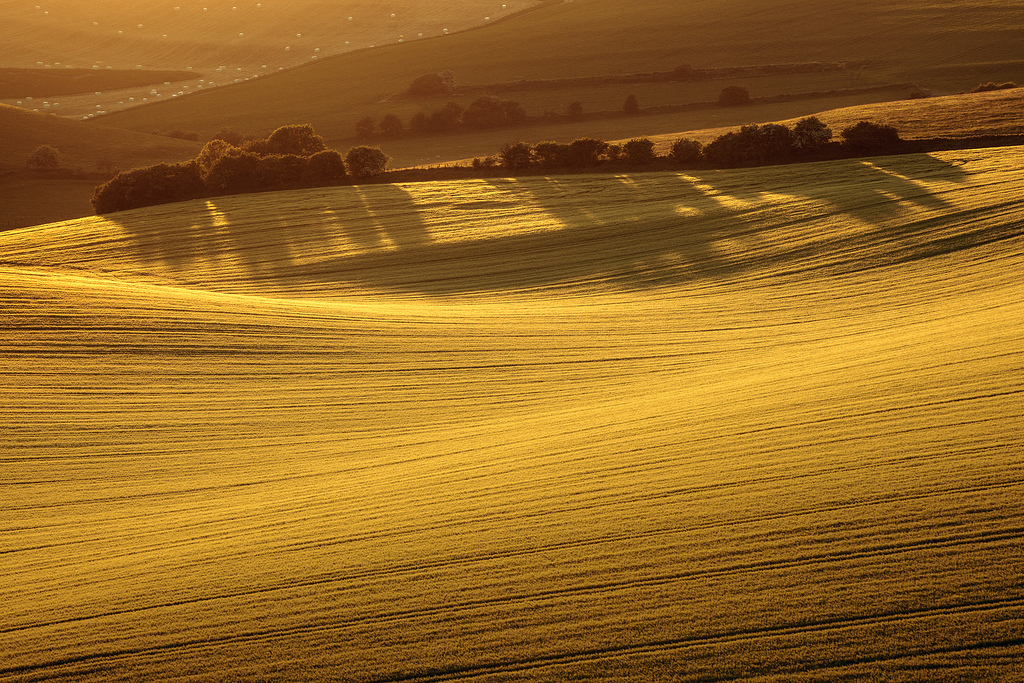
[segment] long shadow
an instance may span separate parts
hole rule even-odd
[[[574,286],[589,283],[604,287],[632,288],[735,275],[765,267],[767,260],[796,262],[831,247],[850,248],[839,240],[832,246],[827,236],[815,244],[781,245],[772,231],[804,221],[821,221],[835,214],[854,216],[881,231],[916,230],[899,223],[903,211],[947,209],[946,201],[924,182],[962,183],[968,174],[962,167],[920,154],[911,161],[884,158],[742,171],[636,174],[609,178],[608,174],[489,180],[490,197],[468,201],[456,194],[449,202],[416,203],[415,193],[395,184],[328,188],[281,195],[253,195],[211,199],[186,229],[152,230],[144,214],[133,232],[138,250],[176,270],[186,270],[199,261],[234,261],[234,268],[273,290],[306,292],[335,287],[394,291],[434,296]],[[533,232],[496,229],[497,236],[441,240],[431,238],[431,220],[473,224],[486,211],[517,204]],[[842,181],[819,182],[821,172],[835,173]],[[868,227],[858,239],[877,238]],[[793,201],[794,211],[777,209]],[[132,231],[133,219],[121,223]]]

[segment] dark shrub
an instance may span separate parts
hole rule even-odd
[[[458,104],[454,102],[448,102],[442,107],[432,112],[427,119],[426,130],[430,132],[449,132],[458,129],[461,123],[464,112],[463,108]]]
[[[526,120],[526,112],[518,102],[502,100],[492,96],[485,96],[473,101],[462,115],[462,124],[468,128],[475,129],[495,128],[519,124]]]
[[[720,93],[718,100],[719,106],[738,106],[751,103],[750,96],[747,88],[740,86],[726,86]]]
[[[423,112],[417,112],[410,118],[409,127],[410,131],[416,134],[423,134],[429,132],[429,123],[427,114]]]
[[[748,166],[782,162],[792,157],[796,151],[795,134],[785,126],[778,124],[768,124],[764,126],[752,125],[743,126],[738,132],[727,133],[708,144],[704,149],[704,158],[713,165],[723,167]]]
[[[389,159],[378,147],[358,146],[349,150],[345,157],[345,165],[352,176],[362,178],[378,175],[384,172]]]
[[[551,168],[564,167],[568,165],[569,157],[569,145],[553,142],[539,142],[534,147],[534,153],[542,167]]]
[[[654,143],[650,140],[646,138],[636,138],[626,142],[623,146],[623,154],[624,160],[628,163],[638,165],[648,165],[654,163],[657,157],[654,148]]]
[[[606,148],[603,154],[603,157],[610,162],[616,162],[621,160],[624,152],[622,146],[617,144],[609,144]]]
[[[511,171],[530,166],[532,163],[532,151],[529,145],[523,142],[516,142],[514,143],[505,143],[500,149],[499,156],[502,166]]]
[[[206,177],[206,186],[209,193],[213,195],[233,194],[254,191],[261,188],[261,172],[260,155],[248,152],[242,152],[234,155],[223,156],[214,163]]]
[[[256,169],[255,184],[257,189],[265,189],[295,183],[304,176],[306,168],[306,157],[295,155],[269,155],[261,157]]]
[[[874,123],[863,120],[841,131],[841,136],[845,145],[852,150],[859,153],[885,152],[898,146],[902,141],[896,128],[887,125]]]
[[[670,149],[668,157],[673,163],[680,164],[691,164],[701,160],[703,146],[699,141],[685,138],[681,138],[674,141]]]
[[[433,74],[427,74],[419,77],[414,80],[407,90],[407,94],[416,97],[428,97],[446,95],[451,94],[455,89],[454,74],[450,71]]]
[[[976,93],[1001,90],[1012,89],[1019,87],[1016,83],[1011,81],[1000,84],[997,84],[993,82],[989,82],[984,84],[980,84],[970,91],[972,93]]]
[[[568,161],[569,165],[577,168],[584,167],[590,167],[598,165],[600,156],[607,148],[608,144],[604,141],[592,138],[578,138],[568,145]]]
[[[304,172],[304,179],[313,183],[329,182],[344,179],[346,175],[346,170],[343,158],[338,151],[329,149],[321,151],[308,158]]]
[[[199,134],[195,132],[189,132],[178,129],[176,129],[164,134],[168,137],[190,141],[199,141]]]
[[[579,119],[582,115],[584,110],[583,105],[580,101],[574,101],[569,104],[567,112],[568,116],[573,119]]]
[[[190,161],[173,165],[160,164],[119,173],[106,183],[96,188],[92,201],[93,210],[98,214],[191,199],[203,196],[204,186],[196,163]]]

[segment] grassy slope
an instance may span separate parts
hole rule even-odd
[[[196,677],[207,680],[708,680],[1010,680],[1020,677],[1024,620],[1021,453],[1024,235],[1019,222],[1024,184],[1019,147],[731,172],[556,178],[337,188],[167,206],[0,234],[0,284],[8,323],[0,331],[0,402],[5,443],[0,566],[5,680],[128,680]]]
[[[385,97],[403,91],[416,75],[444,69],[454,69],[460,82],[471,84],[530,78],[552,78],[671,69],[685,62],[701,66],[873,59],[872,67],[856,74],[843,73],[833,87],[919,80],[928,88],[963,90],[982,80],[1024,79],[1018,48],[1022,34],[1015,2],[933,0],[896,6],[883,0],[830,0],[813,4],[788,0],[698,0],[681,4],[675,0],[644,0],[627,4],[616,0],[581,0],[544,9],[497,25],[454,35],[338,56],[297,70],[172,101],[111,114],[108,123],[138,130],[159,130],[181,127],[211,134],[224,125],[258,133],[286,123],[309,122],[329,138],[351,137],[356,120],[396,109]],[[609,94],[603,108],[620,106],[629,89]],[[559,94],[560,108],[585,93],[569,91]],[[675,103],[690,101],[684,87]],[[780,84],[778,93],[795,87]]]
[[[90,202],[95,186],[104,180],[96,176],[84,179],[48,178],[24,172],[25,165],[34,148],[46,144],[57,148],[62,166],[92,174],[96,173],[101,162],[108,161],[121,170],[158,163],[183,160],[195,156],[201,148],[201,144],[144,133],[115,129],[28,111],[0,103],[0,130],[4,130],[4,143],[0,150],[0,230],[83,216],[93,213]]]

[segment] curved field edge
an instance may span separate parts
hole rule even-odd
[[[1021,480],[1022,312],[1021,161],[1010,148],[714,174],[530,179],[489,186],[472,182],[257,195],[214,206],[183,204],[0,234],[0,290],[9,324],[0,333],[0,403],[5,431],[0,568],[6,576],[3,679],[511,680],[722,680],[763,677],[774,680],[1011,680],[1019,673],[1024,617]]]

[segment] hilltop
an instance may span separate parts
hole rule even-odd
[[[507,179],[326,188],[169,205],[0,233],[0,278],[7,322],[0,330],[0,410],[4,431],[3,547],[4,679],[476,681],[786,679],[876,681],[997,680],[1013,676],[1023,655],[1021,405],[1024,169],[1018,147],[715,172]]]

